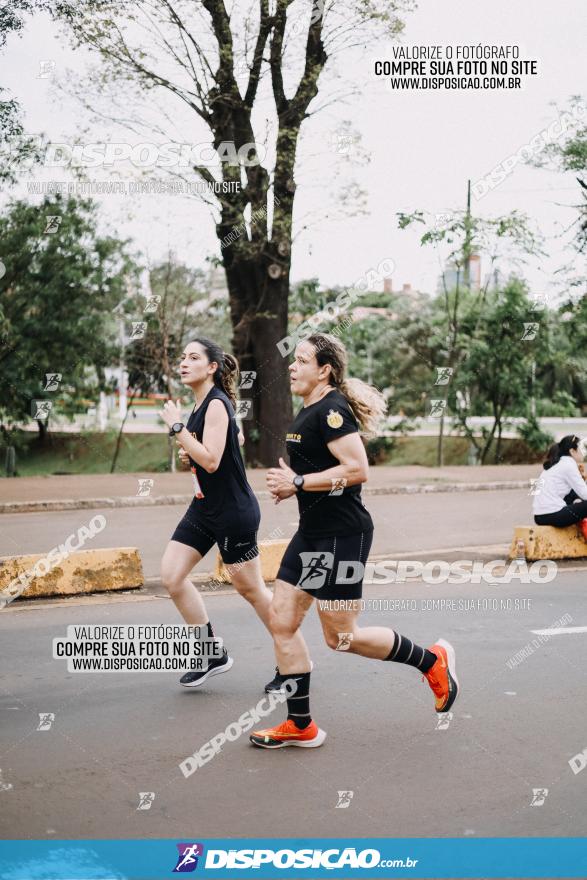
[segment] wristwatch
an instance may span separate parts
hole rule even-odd
[[[184,423],[178,422],[173,424],[169,431],[169,436],[173,436],[177,434],[182,431],[184,427]]]
[[[294,486],[295,486],[296,490],[299,490],[303,488],[304,482],[304,476],[302,475],[295,475],[292,481]]]

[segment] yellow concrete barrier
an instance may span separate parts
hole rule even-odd
[[[61,596],[117,590],[123,590],[141,587],[144,583],[142,564],[138,549],[133,547],[73,551],[52,567],[50,555],[41,554],[24,556],[0,557],[0,597],[21,595],[25,598],[51,596]]]
[[[258,542],[261,564],[262,576],[265,582],[270,582],[275,580],[284,552],[290,541],[279,539]],[[219,580],[225,583],[231,583],[231,578],[225,566],[219,553],[216,560],[215,577]]]
[[[561,528],[534,525],[532,526],[515,526],[513,541],[510,550],[510,559],[518,555],[517,541],[524,541],[525,558],[529,560],[578,558],[587,557],[587,543],[577,525]]]

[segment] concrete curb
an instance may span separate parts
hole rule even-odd
[[[6,514],[70,510],[159,506],[176,505],[189,505],[194,497],[190,493],[180,495],[142,496],[124,496],[112,498],[62,499],[0,503],[0,514]],[[503,481],[468,483],[399,484],[382,487],[367,487],[363,489],[364,496],[377,495],[448,493],[484,491],[498,491],[529,488],[528,480],[517,480],[515,481]],[[255,493],[258,499],[270,499],[270,493],[264,489]]]
[[[115,547],[117,548],[89,549],[67,552],[58,557],[56,550],[48,554],[41,554],[0,557],[0,597],[9,603],[14,599],[44,597],[62,597],[141,588],[145,582],[140,555],[137,547]]]

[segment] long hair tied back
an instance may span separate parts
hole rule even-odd
[[[580,438],[575,435],[567,435],[561,439],[558,443],[554,443],[548,450],[546,459],[543,463],[543,468],[548,469],[556,464],[560,461],[561,457],[570,455],[570,451],[578,449]]]
[[[239,367],[238,362],[234,356],[229,353],[224,352],[220,346],[211,340],[205,337],[196,337],[188,341],[198,343],[205,349],[209,362],[215,362],[219,365],[213,375],[214,385],[224,392],[229,398],[233,407],[236,407],[237,398],[236,394],[237,382],[239,374]]]
[[[386,415],[387,406],[384,396],[379,390],[356,378],[346,378],[347,360],[347,354],[344,345],[334,335],[319,333],[314,333],[306,341],[314,346],[316,359],[320,367],[329,363],[332,369],[328,381],[346,397],[354,413],[362,432],[368,437],[375,435],[382,419]]]

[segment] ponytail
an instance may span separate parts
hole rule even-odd
[[[236,408],[237,399],[236,392],[239,373],[239,367],[238,362],[232,354],[223,352],[223,368],[216,371],[214,375],[214,382],[229,398],[233,407]]]
[[[567,435],[558,442],[553,444],[549,449],[545,460],[542,467],[546,470],[552,467],[559,462],[562,457],[571,455],[569,451],[578,449],[580,438],[575,435]]]
[[[347,378],[340,383],[338,388],[348,401],[354,413],[362,432],[368,438],[375,436],[387,410],[387,404],[383,395],[379,390],[356,378]]]

